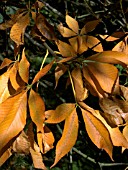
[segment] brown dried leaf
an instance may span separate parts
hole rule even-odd
[[[29,152],[30,148],[30,143],[28,137],[23,130],[21,133],[16,139],[13,144],[12,148],[14,152],[25,154],[29,154],[30,150]]]
[[[36,21],[36,25],[41,34],[46,38],[50,40],[56,40],[55,33],[54,35],[54,30],[53,26],[49,24],[44,16],[40,13],[37,15]]]
[[[74,145],[76,141],[78,133],[78,117],[76,112],[76,108],[75,107],[67,118],[66,117],[64,128],[61,139],[58,142],[56,148],[56,155],[54,163],[51,167],[51,168],[57,164],[59,160],[69,152]]]

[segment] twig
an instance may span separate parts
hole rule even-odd
[[[47,7],[54,13],[63,18],[65,18],[65,16],[60,12],[56,9],[54,8],[43,0],[38,0],[41,2]]]

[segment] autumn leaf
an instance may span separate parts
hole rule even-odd
[[[7,159],[10,159],[8,158],[12,155],[11,148],[10,148],[6,150],[0,158],[0,166],[1,166],[5,163]]]
[[[22,53],[22,57],[20,62],[19,65],[19,74],[22,79],[25,83],[28,83],[29,75],[29,68],[30,64],[27,60],[25,54],[25,48]]]
[[[42,131],[43,127],[43,125],[45,117],[44,113],[45,111],[45,105],[43,100],[39,95],[39,94],[35,92],[35,91],[31,89],[30,92],[28,101],[30,114],[32,121],[36,124],[37,128],[38,131]]]
[[[76,141],[78,133],[78,117],[76,112],[76,108],[73,109],[73,110],[67,118],[66,117],[64,128],[61,139],[58,142],[56,148],[56,155],[54,163],[51,167],[51,168],[57,164],[59,160],[69,152],[74,145]]]
[[[125,67],[127,67],[128,63],[128,59],[127,54],[121,52],[111,51],[105,51],[98,53],[91,56],[86,59],[91,60],[104,63],[119,64]]]
[[[64,103],[58,106],[57,107],[55,110],[49,110],[45,112],[45,114],[46,118],[47,118],[45,122],[48,123],[59,123],[66,119],[72,112],[74,110],[75,106],[75,104],[69,103]]]
[[[113,148],[112,142],[108,131],[104,124],[99,120],[90,112],[81,108],[82,113],[85,124],[85,127],[89,136],[92,141],[98,148],[103,149],[107,152],[111,159],[113,160],[112,156],[112,152]]]
[[[26,15],[22,15],[12,27],[10,33],[10,37],[17,45],[17,46],[25,44],[24,43],[24,36],[25,30],[28,25],[30,21],[29,17],[29,13],[24,14]]]
[[[14,137],[20,133],[23,129],[26,123],[26,112],[27,96],[26,91],[24,91],[16,95],[9,98],[2,103],[0,105],[0,139],[0,150]]]
[[[78,34],[79,28],[78,22],[73,18],[71,16],[67,15],[66,16],[66,22],[69,28],[75,32],[77,34]]]
[[[37,73],[34,78],[32,82],[32,85],[35,83],[46,74],[47,74],[47,73],[51,68],[54,62],[54,59],[52,62],[48,64]]]
[[[71,72],[73,73],[71,73],[74,85],[76,95],[76,99],[77,101],[81,101],[85,100],[88,96],[88,94],[87,89],[83,86],[83,82],[82,75],[80,68],[76,68]]]

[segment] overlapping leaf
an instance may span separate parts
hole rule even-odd
[[[6,100],[1,104],[0,105],[0,113],[1,111],[0,118],[0,150],[14,137],[20,133],[23,129],[26,123],[26,111],[27,95],[25,91],[23,91],[15,96],[11,97]]]
[[[76,141],[78,133],[78,119],[76,111],[76,108],[73,109],[73,110],[67,118],[66,117],[64,128],[61,139],[58,142],[56,148],[56,155],[54,163],[52,166],[52,167],[55,166],[60,159],[69,152],[74,145]]]
[[[40,97],[38,93],[37,93],[33,90],[31,88],[29,98],[28,100],[30,113],[30,114],[32,121],[36,124],[37,128],[38,131],[42,131],[43,127],[43,125],[45,117],[44,113],[45,111],[45,106],[44,102],[41,97]]]

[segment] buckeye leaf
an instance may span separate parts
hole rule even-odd
[[[45,106],[44,102],[40,96],[39,97],[38,93],[34,92],[35,91],[31,89],[30,92],[29,99],[28,101],[29,105],[30,115],[32,120],[36,125],[38,130],[41,131],[42,131],[43,127],[44,118],[45,118],[44,114],[45,110]]]
[[[49,110],[45,112],[45,113],[47,120],[44,122],[49,123],[59,123],[66,119],[66,117],[68,117],[72,112],[75,108],[75,104],[69,103],[64,103],[58,106],[57,107],[55,110]]]
[[[24,91],[16,95],[9,98],[2,103],[0,105],[0,150],[14,137],[20,133],[23,129],[26,123],[26,111],[27,97],[27,93]]]
[[[56,165],[59,160],[69,152],[74,145],[76,141],[78,133],[78,118],[76,110],[76,109],[75,107],[71,114],[66,118],[64,128],[61,139],[58,142],[56,148],[56,155],[54,163],[51,167],[51,168]]]
[[[111,159],[112,159],[112,152],[113,148],[111,139],[109,133],[107,129],[102,122],[91,113],[89,111],[82,109],[81,109],[83,117],[85,124],[86,129],[89,136],[92,141],[98,148],[103,149],[108,153]]]

